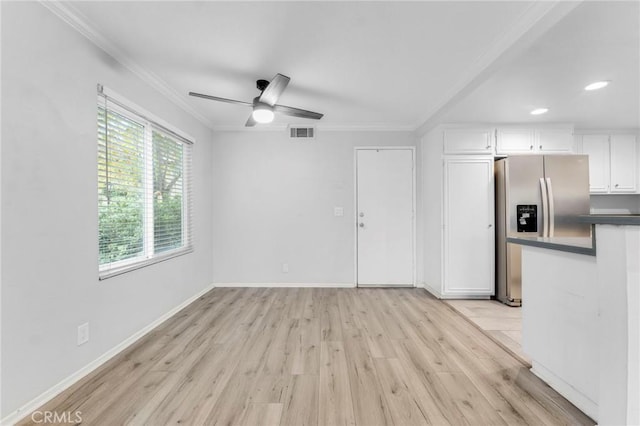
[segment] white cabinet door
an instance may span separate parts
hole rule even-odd
[[[588,155],[589,159],[589,180],[591,193],[607,193],[609,190],[609,135],[584,135],[582,138],[582,154]]]
[[[469,128],[467,129],[445,129],[443,133],[444,154],[493,154],[493,129],[487,128]]]
[[[546,154],[562,153],[566,154],[575,152],[574,147],[574,138],[572,132],[567,129],[541,129],[537,131],[537,149],[539,153]]]
[[[456,158],[450,157],[445,160],[444,169],[444,239],[443,243],[444,275],[444,283],[443,296],[490,296],[494,294],[495,285],[494,276],[494,251],[495,243],[494,220],[494,189],[493,158],[485,156],[473,158],[460,156]]]
[[[611,188],[611,192],[620,193],[632,193],[637,191],[637,152],[636,139],[634,135],[610,135],[610,148],[611,162],[610,166]]]
[[[535,142],[535,131],[532,129],[512,129],[505,128],[497,130],[496,147],[496,154],[523,154],[534,153],[536,149]]]

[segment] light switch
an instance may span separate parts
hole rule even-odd
[[[344,216],[344,212],[343,207],[334,207],[334,216],[336,217],[340,217]]]

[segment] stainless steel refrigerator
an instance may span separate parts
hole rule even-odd
[[[577,223],[576,217],[590,213],[588,157],[584,155],[520,155],[497,160],[495,164],[496,236],[496,295],[497,299],[511,306],[520,306],[522,302],[521,245],[506,242],[506,237],[589,237],[591,232],[588,224]]]

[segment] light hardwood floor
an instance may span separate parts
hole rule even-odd
[[[435,424],[473,425],[554,424],[594,424],[590,419],[529,372],[526,367],[447,306],[421,289],[231,289],[217,288],[190,305],[134,345],[39,410],[82,412],[83,425],[149,424],[226,425],[412,425]]]
[[[531,362],[522,349],[522,308],[508,306],[496,300],[446,300],[445,302],[469,321],[485,332],[488,336],[505,349],[521,360],[527,365],[531,366]]]

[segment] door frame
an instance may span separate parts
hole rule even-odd
[[[416,265],[416,242],[417,238],[416,219],[416,182],[416,146],[358,146],[354,147],[354,211],[354,287],[358,288],[358,208],[358,151],[365,150],[411,150],[412,154],[412,205],[413,209],[412,216],[412,233],[411,237],[412,247],[412,280],[411,287],[416,287],[417,266]],[[372,285],[367,287],[377,287]]]

